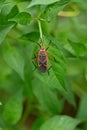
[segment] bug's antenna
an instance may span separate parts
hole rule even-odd
[[[40,45],[43,46],[43,39],[40,38]]]
[[[39,43],[30,39],[27,40],[31,40],[29,41],[33,42],[39,45],[40,48],[41,45]]]
[[[42,45],[43,47],[43,36],[41,40]]]

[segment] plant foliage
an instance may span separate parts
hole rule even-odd
[[[86,0],[49,0],[0,0],[0,130],[49,130],[86,130],[87,126],[87,113],[86,109],[87,93],[87,24],[87,16],[87,4]],[[39,67],[37,67],[35,71],[33,71],[34,67],[32,63],[32,58],[37,58],[38,54],[34,56],[35,52],[39,52],[40,48],[37,44],[41,44],[46,49],[49,45],[49,49],[47,50],[48,62],[47,71],[51,66],[51,69],[44,74],[39,71]],[[72,110],[76,112],[69,113],[69,108],[73,108]],[[80,122],[83,123],[81,127],[76,127]],[[34,62],[35,66],[38,66],[37,60]],[[79,102],[79,108],[77,106]],[[73,115],[75,119],[71,117]]]

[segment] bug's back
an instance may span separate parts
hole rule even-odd
[[[38,64],[39,70],[43,73],[45,73],[47,69],[48,63],[47,55],[45,50],[40,50],[38,53]]]

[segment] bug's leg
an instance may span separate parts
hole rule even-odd
[[[38,54],[38,52],[34,52],[34,54]]]
[[[47,70],[48,76],[49,74],[49,72],[52,67],[52,65],[48,59],[48,62],[49,66]]]
[[[36,53],[37,55],[38,53],[39,52],[34,52],[34,58],[33,56],[32,61],[38,60],[37,57]]]
[[[37,58],[36,54],[38,54],[38,52],[34,52],[34,57],[32,59],[33,61],[37,60]]]
[[[36,71],[37,66],[34,62],[35,60],[39,60],[37,58],[33,58],[32,61],[32,62],[34,66],[33,72],[35,69]]]
[[[51,40],[50,41],[47,48],[44,50],[47,51],[48,50],[50,46]]]
[[[35,54],[38,54],[38,52],[34,52],[34,57],[33,59],[32,57],[32,62],[35,68],[32,70],[35,70],[38,66],[33,62],[36,60],[38,60],[37,56]]]
[[[40,46],[41,48],[41,44],[42,46],[44,41],[43,37],[39,39]]]
[[[47,54],[48,57],[52,57],[55,62],[58,62],[54,56],[50,54]]]
[[[49,48],[49,45],[45,50],[46,52]]]
[[[48,69],[47,71],[49,76],[49,72],[52,67],[52,64]]]
[[[34,66],[33,71],[35,71],[37,67],[35,63],[33,62],[32,62]]]

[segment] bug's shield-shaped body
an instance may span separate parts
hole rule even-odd
[[[47,69],[48,63],[48,59],[47,54],[44,48],[42,50],[41,48],[39,52],[38,53],[38,64],[39,70],[43,73],[45,73]]]

